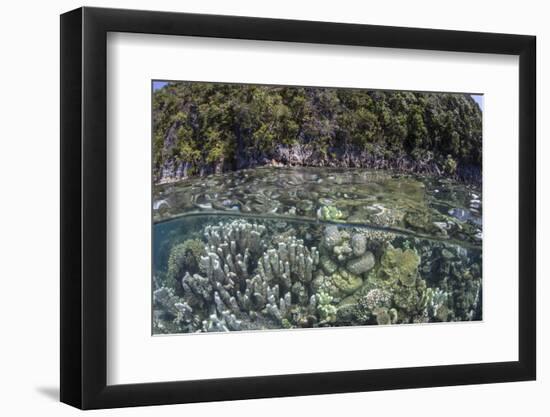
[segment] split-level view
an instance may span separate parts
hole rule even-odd
[[[153,217],[152,334],[167,334],[471,321],[482,320],[482,96],[473,94],[394,91],[340,88],[281,86],[174,81],[152,81]]]

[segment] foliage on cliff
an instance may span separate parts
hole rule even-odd
[[[482,118],[480,108],[468,94],[377,91],[350,89],[268,86],[209,83],[173,82],[153,92],[153,173],[155,182],[189,176],[275,163],[289,165],[388,168],[420,172],[429,172],[466,178],[479,176],[481,171]]]

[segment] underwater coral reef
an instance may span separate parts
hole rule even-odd
[[[338,216],[335,208],[320,211],[320,221],[312,222],[218,216],[205,217],[182,226],[186,233],[168,240],[167,255],[161,260],[162,266],[156,269],[153,281],[153,334],[304,328],[339,326],[376,325],[480,320],[482,308],[481,250],[437,239],[428,239],[357,225],[333,222]]]

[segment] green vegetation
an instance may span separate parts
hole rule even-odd
[[[153,93],[154,180],[160,181],[275,163],[302,166],[326,166],[384,168],[432,173],[472,180],[480,180],[482,131],[481,110],[468,94],[398,92],[349,89],[289,87],[183,82],[171,83]]]

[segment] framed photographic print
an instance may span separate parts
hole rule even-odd
[[[535,37],[527,36],[258,18],[91,8],[84,7],[61,15],[61,401],[85,409],[531,380],[536,376],[535,257]]]

